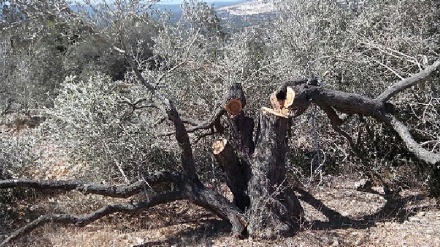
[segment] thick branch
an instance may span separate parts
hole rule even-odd
[[[0,180],[0,189],[24,187],[42,190],[50,189],[68,191],[76,190],[86,194],[95,194],[112,197],[123,198],[127,198],[136,194],[142,191],[145,185],[145,182],[152,186],[165,182],[176,182],[179,178],[178,174],[167,172],[157,172],[145,176],[145,181],[139,181],[129,185],[111,185],[91,184],[78,181],[62,181],[40,180],[18,179],[4,180]]]
[[[224,101],[225,108],[229,114],[232,117],[238,114],[242,111],[246,104],[246,98],[243,91],[241,83],[233,83],[227,92],[224,97]]]
[[[433,165],[440,165],[440,154],[429,151],[424,148],[418,143],[414,140],[409,130],[406,125],[405,125],[392,115],[388,114],[382,120],[387,123],[397,132],[400,137],[404,142],[409,151],[413,153],[420,159],[421,159],[427,163]]]
[[[342,125],[343,121],[344,120],[340,119],[336,112],[335,112],[333,108],[326,104],[320,104],[319,107],[325,112],[327,116],[330,120],[332,126],[335,131],[345,137],[349,143],[350,146],[356,154],[359,153],[350,135],[346,132],[342,130],[339,126]]]
[[[156,195],[149,200],[140,202],[127,204],[118,204],[108,205],[88,214],[82,215],[59,214],[43,215],[21,228],[15,231],[0,244],[0,247],[5,245],[11,241],[30,232],[38,227],[47,223],[73,224],[77,226],[84,226],[108,215],[113,214],[118,212],[123,213],[135,213],[157,205],[179,200],[186,199],[186,195],[179,191]]]
[[[196,193],[190,196],[190,200],[197,205],[207,209],[216,214],[221,218],[227,220],[231,223],[232,227],[232,231],[235,237],[243,237],[244,232],[248,223],[246,218],[244,214],[234,205],[230,203],[227,199],[218,193],[214,191],[204,188],[200,188]]]
[[[391,98],[402,91],[419,83],[421,83],[429,79],[433,72],[435,72],[440,66],[440,59],[439,59],[431,65],[427,67],[427,68],[416,74],[397,83],[393,85],[387,89],[381,94],[377,97],[377,100],[384,102],[388,101]]]
[[[273,238],[282,235],[286,235],[290,234],[299,226],[300,220],[303,216],[303,210],[294,192],[287,187],[285,162],[287,147],[287,133],[290,126],[289,119],[260,113],[259,125],[260,129],[259,137],[254,154],[254,161],[252,165],[252,177],[249,184],[249,194],[251,201],[250,212],[254,216],[249,223],[248,230],[250,235],[265,238]]]
[[[246,164],[241,162],[239,158],[235,152],[233,147],[226,139],[222,138],[223,139],[216,140],[213,145],[213,153],[226,175],[226,182],[232,193],[234,197],[233,202],[238,208],[244,212],[247,207],[249,207],[250,201],[249,197],[246,193],[247,189],[247,184],[249,180],[250,176],[250,169],[246,167]]]
[[[325,89],[318,85],[312,84],[307,80],[299,80],[291,82],[286,82],[285,85],[293,87],[297,96],[295,99],[292,108],[303,112],[308,108],[311,102],[317,104],[320,108],[324,110],[331,121],[333,127],[337,132],[345,137],[349,141],[353,151],[357,152],[356,148],[351,137],[345,132],[338,127],[342,122],[335,111],[350,114],[355,114],[372,117],[379,121],[390,125],[404,141],[409,151],[425,162],[432,165],[438,165],[440,162],[440,155],[425,149],[413,139],[407,127],[393,116],[394,106],[386,101],[391,97],[406,88],[426,80],[440,65],[440,59],[423,71],[415,75],[396,84],[382,94],[378,98],[374,99],[361,95],[357,94]]]

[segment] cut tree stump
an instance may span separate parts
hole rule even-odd
[[[303,217],[303,210],[298,199],[294,193],[289,187],[286,180],[286,173],[285,160],[287,148],[287,135],[290,119],[278,117],[277,115],[265,114],[260,114],[259,125],[260,132],[254,155],[254,159],[252,165],[252,176],[249,186],[249,192],[251,203],[249,214],[249,220],[248,231],[251,236],[266,239],[273,239],[279,236],[287,236],[294,233],[299,227],[300,222]]]

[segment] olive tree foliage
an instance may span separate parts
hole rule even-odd
[[[395,82],[419,72],[438,59],[439,47],[438,27],[439,7],[436,1],[418,1],[419,10],[411,8],[415,0],[367,1],[363,4],[348,8],[335,1],[274,1],[279,10],[273,22],[245,28],[238,33],[230,33],[227,25],[222,24],[212,7],[200,1],[186,1],[182,4],[183,14],[176,24],[170,25],[159,16],[155,21],[146,13],[151,13],[151,2],[118,0],[111,4],[92,5],[90,1],[73,11],[56,4],[45,13],[59,18],[54,24],[72,23],[77,30],[83,30],[88,39],[72,42],[62,54],[62,68],[57,75],[64,79],[57,81],[57,92],[53,96],[52,107],[44,109],[45,122],[39,126],[39,143],[56,144],[78,165],[85,169],[88,181],[131,184],[113,187],[96,183],[91,185],[75,181],[36,182],[22,179],[17,186],[73,190],[116,197],[127,197],[141,192],[146,184],[156,184],[168,181],[177,186],[178,190],[157,194],[147,200],[135,203],[112,205],[83,216],[61,214],[43,216],[12,234],[5,243],[39,226],[52,221],[82,225],[114,212],[132,212],[172,201],[186,199],[215,213],[231,222],[234,234],[241,235],[260,208],[253,199],[253,209],[246,214],[217,193],[207,188],[199,178],[197,169],[203,171],[212,159],[210,152],[211,141],[217,136],[213,118],[220,119],[216,111],[224,112],[224,91],[233,84],[237,90],[243,88],[248,96],[244,118],[257,112],[260,107],[269,104],[268,97],[281,82],[292,78],[317,76],[325,88],[358,93],[374,98]],[[293,147],[288,164],[298,166],[305,162],[323,161],[328,169],[341,169],[342,163],[376,176],[379,169],[394,170],[417,159],[403,147],[402,142],[388,126],[360,116],[343,116],[346,141],[329,129],[329,122],[322,112],[316,111],[295,119],[292,139]],[[400,120],[410,124],[412,134],[423,147],[438,154],[438,73],[430,84],[418,85],[394,98],[395,114]],[[258,142],[260,165],[267,168],[266,159],[279,152],[280,177],[284,179],[284,153],[288,146],[284,142],[288,124],[285,118],[283,124],[281,152],[271,144],[271,134],[264,134],[263,142]],[[315,157],[299,157],[298,153],[313,153],[314,148],[320,148],[321,161]],[[294,211],[301,216],[301,205],[285,200],[291,206],[286,215]],[[180,174],[163,172],[144,176],[144,171],[175,170],[180,167]],[[265,201],[259,195],[267,195],[266,191],[256,191],[251,197]],[[236,162],[253,163],[249,156],[243,155]],[[251,188],[264,188],[258,179],[253,179]],[[234,123],[230,119],[225,125],[233,133]],[[15,181],[4,181],[1,186],[14,186]],[[392,179],[400,180],[401,173],[393,172]],[[14,162],[14,152],[10,152],[6,158]],[[268,131],[266,120],[260,130]],[[123,69],[113,75],[113,67]],[[278,121],[275,116],[263,117]],[[252,178],[261,178],[257,171]],[[286,192],[296,198],[289,188]],[[248,131],[249,137],[253,140],[253,133]],[[100,63],[108,58],[109,64]],[[253,128],[253,122],[245,127]],[[85,48],[92,52],[81,52]]]
[[[123,79],[128,65],[123,55],[108,48],[108,44],[94,34],[94,30],[81,19],[86,9],[88,14],[95,13],[93,21],[106,31],[108,36],[114,40],[118,38],[116,34],[120,25],[111,21],[112,16],[110,11],[105,12],[98,9],[92,9],[83,5],[75,5],[69,1],[0,1],[2,12],[0,19],[1,45],[0,50],[2,65],[1,75],[3,79],[0,86],[0,90],[2,101],[0,111],[8,113],[23,109],[36,108],[44,106],[51,106],[52,101],[57,94],[58,87],[65,77],[71,75],[84,75],[84,79],[97,70],[110,75],[113,80]],[[140,58],[145,59],[151,56],[151,35],[156,32],[153,22],[143,14],[135,18],[124,20],[124,27],[127,34],[127,42],[141,48]]]
[[[113,82],[109,76],[98,74],[90,77],[87,81],[81,81],[69,76],[61,85],[61,89],[54,103],[54,107],[46,110],[45,115],[48,119],[40,127],[43,136],[48,143],[54,143],[66,152],[72,162],[82,167],[84,178],[93,181],[105,181],[128,182],[139,179],[144,171],[163,169],[173,160],[165,160],[167,147],[160,141],[154,141],[154,130],[151,126],[156,120],[148,115],[153,113],[146,108],[142,113],[138,109],[149,107],[143,102],[135,106],[128,104],[141,93],[144,98],[148,93],[138,87],[128,85],[119,81]]]
[[[1,83],[2,116],[1,123],[11,126],[9,122],[26,125],[17,121],[21,114],[44,116],[47,120],[37,138],[42,138],[40,142],[49,141],[47,145],[51,145],[53,141],[67,152],[66,156],[86,167],[91,179],[134,180],[143,162],[158,163],[162,156],[155,151],[160,142],[150,146],[145,146],[149,139],[145,138],[142,144],[136,141],[145,137],[149,125],[140,123],[148,118],[138,112],[143,107],[145,93],[141,90],[120,86],[114,80],[123,80],[129,66],[124,55],[108,46],[120,39],[120,29],[124,31],[124,41],[133,48],[133,54],[149,68],[155,64],[149,60],[153,45],[152,37],[157,31],[157,25],[146,12],[152,2],[148,6],[132,5],[129,9],[120,1],[119,10],[121,15],[117,17],[111,16],[114,11],[113,7],[108,5],[101,6],[91,5],[70,5],[62,1],[9,1],[1,2],[3,11],[1,26],[2,38],[1,55],[2,63],[1,72],[4,79]],[[99,140],[106,141],[100,146],[92,147]],[[63,118],[67,121],[60,123],[63,113],[70,117]],[[97,135],[108,136],[101,140]],[[122,11],[135,14],[125,15]],[[17,115],[11,113],[18,112],[24,112]],[[172,155],[165,154],[171,160]],[[132,155],[126,154],[129,149]],[[91,11],[96,14],[90,16]],[[4,164],[9,167],[10,162]],[[134,105],[137,99],[139,104]]]
[[[3,112],[16,111],[20,109],[33,108],[51,104],[51,98],[54,94],[57,86],[64,76],[62,63],[65,47],[70,41],[64,36],[67,32],[66,27],[55,15],[46,15],[45,13],[53,11],[65,5],[65,1],[1,1],[0,4],[2,11],[0,18],[1,53],[2,69],[0,72],[2,77],[1,87],[2,99],[2,108]]]
[[[371,97],[377,97],[385,89],[393,83],[420,71],[439,58],[440,32],[439,28],[440,7],[438,1],[416,1],[408,0],[382,1],[351,1],[351,5],[345,5],[338,1],[275,1],[279,14],[275,21],[268,26],[265,43],[273,52],[270,61],[269,72],[282,80],[299,77],[318,77],[326,88],[358,93]],[[374,164],[373,171],[385,166],[388,171],[399,168],[401,164],[410,164],[411,168],[417,159],[404,150],[402,143],[389,128],[372,120],[352,116],[346,120],[344,130],[349,133],[357,145],[355,155],[352,155],[351,147],[336,135],[327,135],[329,124],[320,111],[312,112],[296,121],[298,134],[297,143],[308,149],[317,149],[316,145],[310,145],[317,139],[326,156],[328,170],[342,168],[343,163],[350,164],[343,169],[366,171],[365,165]],[[411,133],[427,148],[436,152],[440,151],[438,135],[439,121],[439,86],[438,79],[433,79],[428,83],[420,85],[402,93],[392,101],[400,119],[410,125]],[[317,117],[318,126],[312,127],[314,116]],[[317,138],[311,134],[317,130]],[[304,145],[304,139],[308,140],[308,145]],[[391,148],[383,150],[384,145]],[[397,177],[403,174],[393,173]]]

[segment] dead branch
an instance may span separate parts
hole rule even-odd
[[[419,158],[429,164],[434,165],[440,165],[440,154],[432,152],[426,149],[420,144],[415,141],[412,136],[407,126],[400,122],[395,116],[388,114],[383,117],[383,121],[389,124],[397,133],[404,142],[408,150],[415,154]]]
[[[425,81],[429,79],[432,74],[440,67],[440,59],[439,59],[431,65],[427,67],[427,68],[416,74],[397,83],[393,85],[387,89],[376,98],[378,100],[382,102],[386,102],[387,101],[394,96],[402,91],[419,83],[425,82]]]
[[[357,114],[361,116],[369,116],[374,118],[379,121],[387,124],[394,129],[404,142],[408,150],[414,154],[418,158],[431,165],[438,165],[440,162],[440,154],[428,150],[416,142],[405,125],[392,115],[394,111],[394,106],[387,102],[391,97],[404,90],[419,83],[427,81],[430,77],[440,66],[440,59],[435,62],[424,70],[414,75],[395,84],[386,90],[378,97],[374,99],[362,95],[326,89],[314,83],[310,83],[310,80],[298,80],[284,83],[281,87],[291,86],[295,90],[296,96],[292,108],[297,110],[295,116],[299,115],[307,109],[311,103],[317,104],[328,116],[335,131],[344,136],[348,141],[354,152],[358,152],[352,139],[348,134],[339,128],[343,121],[335,111],[348,114]]]
[[[339,118],[339,117],[335,111],[331,106],[325,104],[322,104],[318,105],[326,114],[329,119],[333,129],[338,133],[344,137],[345,137],[353,151],[357,154],[359,153],[357,148],[353,140],[349,134],[341,129],[340,126],[342,125],[343,121],[343,120]]]
[[[76,190],[84,194],[94,194],[118,198],[128,198],[141,192],[144,188],[146,182],[152,186],[166,182],[177,182],[181,179],[179,174],[164,171],[150,174],[145,176],[145,181],[139,181],[129,185],[111,185],[91,184],[78,181],[64,181],[42,180],[18,179],[4,180],[0,180],[0,189],[13,188],[31,188],[41,190],[58,190],[69,191]]]
[[[47,223],[72,224],[78,226],[84,226],[104,217],[111,214],[118,213],[129,213],[133,214],[160,204],[163,204],[179,200],[187,199],[186,195],[180,191],[168,192],[170,193],[156,195],[149,200],[126,204],[116,204],[108,205],[88,214],[81,215],[59,214],[53,214],[43,215],[19,229],[15,231],[0,244],[0,247],[4,246],[10,242],[30,232],[38,227]]]

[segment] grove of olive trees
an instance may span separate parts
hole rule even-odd
[[[440,194],[440,2],[433,0],[351,1],[349,5],[333,0],[299,1],[273,0],[276,11],[267,21],[244,27],[220,18],[213,6],[198,0],[183,1],[181,18],[175,23],[170,22],[170,13],[159,11],[155,1],[131,1],[119,0],[96,3],[88,0],[75,4],[65,1],[1,1],[0,30],[0,96],[1,123],[0,134],[0,216],[13,227],[0,224],[1,247],[45,224],[69,224],[84,226],[111,214],[148,212],[154,206],[185,199],[229,222],[234,236],[268,239],[291,235],[300,230],[305,219],[298,193],[304,195],[301,183],[320,183],[323,175],[353,175],[383,186],[385,193],[398,193],[401,187],[421,186],[435,196]],[[72,190],[112,198],[130,198],[122,202],[109,203],[87,213],[49,212],[22,222],[14,221],[12,205],[34,191],[54,191],[66,194]],[[42,169],[46,169],[48,152],[69,164],[68,178],[36,176]],[[229,200],[211,186],[212,181],[226,183],[234,198]],[[277,106],[270,110],[270,96]]]

